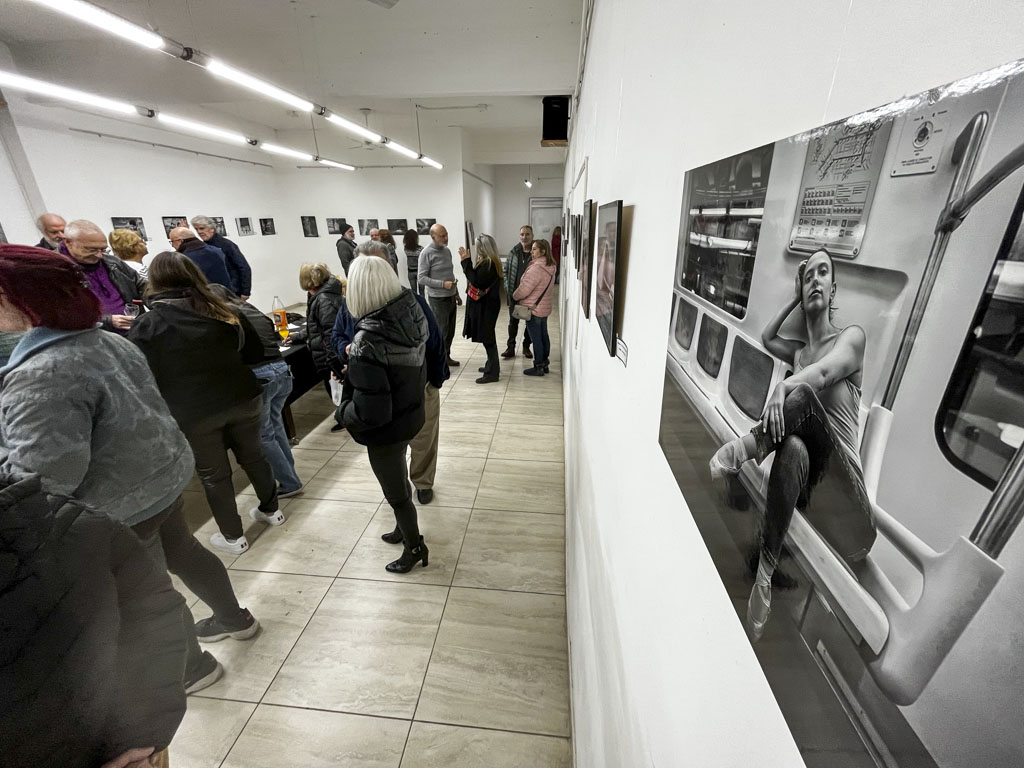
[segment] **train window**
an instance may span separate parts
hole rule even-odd
[[[679,285],[737,317],[745,316],[774,148],[774,144],[770,144],[702,167],[692,172],[688,189],[683,199],[677,260]]]
[[[1024,225],[1024,192],[1023,188],[982,298],[936,418],[935,428],[940,447],[953,464],[987,487],[994,488],[1012,458],[1024,442]]]
[[[676,340],[683,349],[689,350],[691,345],[697,317],[697,308],[693,305],[677,296],[676,298],[677,308],[676,320],[674,329],[674,333]]]
[[[713,378],[717,378],[723,359],[728,334],[727,327],[705,314],[702,319],[697,351],[697,359],[701,367]]]
[[[743,412],[752,419],[760,418],[768,393],[774,366],[772,358],[737,336],[734,342],[731,359],[728,389],[732,398]]]

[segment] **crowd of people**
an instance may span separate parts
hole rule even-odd
[[[400,284],[397,244],[388,230],[375,230],[368,241],[357,245],[351,226],[336,243],[343,274],[336,277],[325,264],[302,264],[298,281],[308,296],[305,326],[282,342],[274,322],[250,302],[252,270],[237,244],[216,233],[214,220],[201,215],[169,232],[170,248],[152,256],[138,232],[118,228],[106,235],[95,223],[47,213],[37,221],[43,239],[36,245],[0,245],[0,672],[7,684],[0,693],[0,748],[13,765],[53,762],[68,766],[159,766],[185,710],[185,696],[215,683],[225,670],[200,643],[256,637],[260,621],[238,601],[223,562],[191,533],[184,517],[183,490],[197,474],[218,529],[208,540],[212,548],[241,557],[250,549],[232,482],[230,451],[251,482],[258,501],[246,511],[253,521],[274,527],[286,523],[279,500],[303,492],[282,416],[294,384],[282,351],[289,344],[307,344],[318,375],[337,404],[334,426],[362,445],[397,523],[382,539],[403,549],[386,571],[400,574],[428,564],[429,548],[419,528],[416,503],[431,503],[437,463],[441,388],[458,362],[451,355],[461,297],[445,226],[434,224],[425,248],[414,231],[403,234],[409,290]],[[525,226],[504,264],[491,235],[479,234],[471,250],[458,249],[467,290],[463,334],[487,350],[478,384],[500,380],[500,358],[514,358],[519,320],[526,320],[523,353],[534,360],[526,375],[543,377],[550,369],[547,323],[557,271],[550,244]],[[198,623],[166,574],[174,573],[213,613]],[[495,328],[503,305],[512,313],[506,352],[499,357]],[[68,729],[45,727],[54,710],[67,714]],[[49,669],[61,675],[56,689]]]

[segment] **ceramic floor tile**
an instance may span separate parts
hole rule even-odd
[[[565,517],[558,515],[541,515],[525,512],[489,511],[477,509],[473,513],[464,541],[453,584],[457,586],[557,594],[565,594]]]
[[[331,584],[331,578],[238,571],[233,570],[229,574],[240,605],[249,609],[260,622],[262,628],[253,639],[246,641],[225,640],[207,647],[225,667],[225,674],[217,683],[201,692],[206,697],[258,702],[265,692]],[[209,610],[196,611],[197,620],[209,615]]]
[[[489,768],[572,768],[572,752],[570,739],[418,722],[414,722],[406,746],[401,768],[478,768],[483,765]]]
[[[498,427],[495,431],[489,455],[494,458],[512,459],[535,461],[564,462],[564,431],[562,425],[505,424]]]
[[[296,418],[296,429],[301,438],[299,445],[294,447],[324,450],[338,450],[351,440],[346,430],[331,433],[331,429],[336,423],[332,415],[328,414],[325,418],[313,417],[313,424],[304,429],[300,427],[299,417]]]
[[[443,456],[468,457],[486,457],[490,448],[494,427],[492,423],[482,423],[476,424],[445,419],[439,421],[438,455]]]
[[[427,567],[416,566],[409,574],[391,574],[383,566],[402,555],[402,546],[384,543],[379,536],[394,529],[395,519],[392,508],[386,503],[382,504],[338,575],[344,578],[360,578],[450,586],[470,516],[470,510],[437,506],[433,501],[430,505],[418,505],[419,527],[429,551],[429,563]]]
[[[448,591],[446,587],[357,580],[337,579],[316,612],[266,695],[264,702],[366,714],[412,718]]]
[[[558,596],[453,588],[449,596],[416,713],[417,720],[563,736],[569,736],[569,706],[565,600]]]
[[[296,471],[302,482],[306,483],[314,477],[335,454],[334,449],[312,449],[293,446],[292,450]],[[233,474],[237,494],[255,495],[255,492],[244,470],[238,469]]]
[[[270,526],[264,523],[255,521],[249,516],[249,509],[258,505],[258,500],[255,496],[239,495],[235,500],[243,527],[243,532],[251,548],[256,541]],[[225,567],[230,567],[239,556],[223,552],[213,547],[210,543],[210,536],[219,530],[217,525],[211,514],[210,519],[193,533],[201,544],[212,552],[224,563]],[[290,499],[281,500],[280,506],[281,510],[287,510]]]
[[[262,571],[335,577],[378,508],[374,503],[304,499],[298,496],[287,506],[286,519],[284,525],[268,528],[244,555],[240,556],[232,565],[232,570]]]
[[[312,389],[297,400],[291,403],[290,406],[293,416],[301,414],[326,415],[332,413],[335,407],[321,385]]]
[[[539,399],[525,398],[506,398],[503,402],[498,421],[499,425],[563,425],[563,407],[560,399],[550,398]]]
[[[481,480],[474,508],[489,509],[503,509],[519,511],[563,514],[565,502],[564,481],[564,468],[562,462],[541,462],[495,459],[488,459]]]
[[[304,768],[398,768],[409,728],[409,722],[374,717],[273,706],[260,705],[223,764],[223,768],[293,768],[298,765]]]
[[[464,423],[477,424],[484,428],[492,426],[498,421],[501,407],[498,403],[490,400],[464,396],[461,393],[444,397],[441,407],[440,416],[440,423]]]
[[[499,381],[485,384],[477,384],[475,378],[461,377],[451,386],[450,397],[469,398],[500,405],[506,388],[508,384],[507,376],[501,376]]]
[[[472,508],[485,466],[486,460],[481,458],[438,456],[434,485],[434,499],[431,503],[440,506]]]
[[[193,768],[218,768],[255,709],[257,704],[204,698],[190,695],[187,700],[187,710],[169,748],[172,765]]]
[[[303,499],[323,499],[377,503],[383,501],[383,493],[378,482],[371,469],[368,457],[365,453],[358,453],[339,451],[310,482],[305,485]]]

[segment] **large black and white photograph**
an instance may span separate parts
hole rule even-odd
[[[418,235],[429,235],[430,228],[436,223],[436,218],[416,218],[416,230]]]
[[[260,230],[262,236],[269,236],[276,235],[276,228],[274,218],[259,218]]]
[[[577,253],[580,265],[579,278],[581,282],[580,290],[581,302],[585,318],[589,319],[591,315],[592,297],[593,248],[589,244],[585,251],[583,247],[583,234],[585,230],[593,231],[593,203],[589,200],[584,204],[584,214],[577,214],[572,217],[574,248]]]
[[[408,228],[408,219],[402,218],[393,219],[389,218],[387,220],[387,228],[393,236],[404,235]]]
[[[327,224],[328,234],[335,235],[343,234],[349,227],[345,218],[326,218]]]
[[[303,233],[305,237],[319,237],[317,221],[315,216],[300,216]]]
[[[1024,537],[1018,532],[1024,471],[1024,167],[1024,76],[1019,67],[943,87],[689,170],[683,181],[660,431],[660,445],[802,754],[812,755],[816,744],[843,745],[843,765],[896,767],[953,766],[934,755],[971,755],[995,738],[1016,755],[1023,749],[1019,714],[1024,708]],[[604,228],[598,220],[598,273]]]
[[[143,241],[149,241],[146,231],[145,225],[142,217],[129,216],[123,217],[111,217],[112,229],[126,229],[134,232],[140,236]]]
[[[227,237],[227,231],[224,217],[211,216],[214,223],[216,233],[223,236]]]
[[[369,236],[372,230],[379,228],[379,220],[375,218],[371,219],[358,219],[359,233],[362,236]]]
[[[616,335],[618,331],[616,324],[616,285],[622,221],[622,200],[601,205],[598,209],[595,253],[593,257],[594,269],[595,315],[610,355],[614,357],[616,350]],[[584,253],[590,250],[592,217],[585,210],[582,239]]]
[[[169,237],[172,230],[178,227],[189,227],[189,223],[186,216],[162,216],[162,222],[163,228],[165,232],[165,236]]]
[[[252,224],[252,219],[248,217],[240,217],[235,219],[237,232],[238,236],[251,236],[256,234]]]

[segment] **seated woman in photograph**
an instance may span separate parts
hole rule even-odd
[[[151,309],[134,323],[129,337],[144,352],[162,395],[195,453],[197,471],[219,529],[210,539],[212,547],[238,556],[249,548],[238,512],[227,450],[231,449],[253,486],[260,502],[249,513],[253,520],[277,526],[284,523],[284,515],[279,511],[277,483],[260,441],[263,410],[261,385],[249,366],[263,360],[263,349],[258,335],[246,319],[211,291],[202,272],[188,257],[173,251],[158,254],[151,263],[148,296]]]
[[[459,251],[462,267],[467,278],[467,297],[463,335],[474,342],[482,344],[487,354],[487,363],[478,370],[484,375],[475,381],[479,384],[499,381],[500,368],[495,329],[502,304],[500,293],[503,281],[502,263],[494,240],[490,235],[482,234],[475,239],[476,259],[472,259],[470,252],[460,247]]]
[[[533,376],[543,376],[549,372],[550,341],[547,328],[547,320],[552,311],[553,295],[551,290],[555,275],[555,264],[549,243],[544,239],[534,241],[531,250],[531,260],[518,287],[514,292],[512,297],[518,304],[528,306],[532,311],[531,319],[527,321],[526,327],[533,344],[533,367],[523,371],[524,375]]]
[[[793,368],[794,374],[779,383],[769,398],[760,422],[747,434],[722,446],[709,463],[714,479],[738,473],[743,463],[751,459],[760,463],[775,452],[768,484],[763,537],[755,583],[748,602],[747,629],[753,641],[760,639],[770,613],[771,581],[795,507],[802,509],[816,529],[848,566],[864,559],[875,541],[876,530],[857,449],[865,341],[864,331],[857,325],[841,328],[832,323],[836,286],[832,256],[823,248],[799,265],[795,295],[766,327],[761,337],[766,348]],[[781,338],[777,333],[785,320],[798,306],[802,310],[808,342]]]
[[[339,279],[333,276],[325,264],[303,263],[299,271],[299,284],[307,293],[306,329],[291,334],[283,343],[305,342],[309,348],[318,373],[323,379],[328,396],[331,395],[330,382],[332,370],[340,378],[342,370],[331,343],[331,337],[338,312],[343,302],[343,287]]]
[[[129,266],[133,268],[143,279],[147,278],[148,272],[148,267],[144,262],[144,258],[149,252],[145,242],[135,231],[123,229],[114,229],[108,237],[108,241],[114,254]]]
[[[424,390],[426,382],[426,345],[429,335],[428,321],[414,294],[400,285],[396,274],[384,259],[363,255],[353,260],[346,299],[348,309],[355,321],[355,333],[348,350],[348,362],[342,401],[335,414],[336,420],[346,428],[356,442],[366,446],[370,464],[388,502],[392,506],[404,545],[402,556],[385,567],[391,573],[407,573],[420,561],[425,568],[428,562],[428,549],[419,533],[416,507],[413,502],[406,456],[409,444],[425,423]]]

